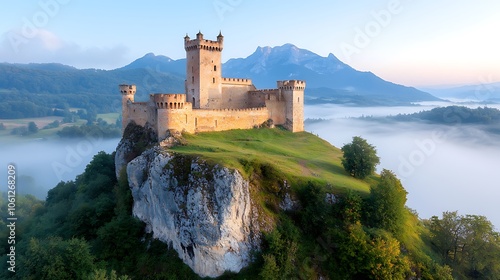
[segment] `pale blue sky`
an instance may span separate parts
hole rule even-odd
[[[225,37],[224,61],[230,58],[248,56],[259,46],[274,46],[291,43],[324,56],[333,53],[341,60],[359,70],[370,71],[390,81],[412,86],[463,84],[474,84],[500,81],[500,0],[473,1],[467,0],[364,0],[360,1],[322,0],[313,1],[228,0],[152,1],[41,0],[37,1],[16,1],[0,0],[0,62],[59,62],[81,68],[96,68],[111,69],[123,66],[149,52],[165,55],[175,59],[184,57],[183,38],[187,32],[192,38],[200,29],[209,40],[215,38],[220,29]]]

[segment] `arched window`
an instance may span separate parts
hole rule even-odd
[[[194,83],[194,76],[192,76],[192,83]]]
[[[215,83],[215,78],[213,78],[213,83]]]
[[[217,71],[217,67],[218,66],[214,65],[214,71]]]
[[[195,107],[195,97],[193,97],[192,100],[193,107]]]

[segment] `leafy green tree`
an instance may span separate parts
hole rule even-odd
[[[461,216],[456,212],[444,212],[441,219],[434,215],[426,224],[431,233],[431,242],[436,250],[441,256],[444,262],[452,268],[454,276],[460,279],[496,279],[500,273],[500,234],[494,230],[492,223],[483,216],[471,215]]]
[[[31,121],[33,122],[29,122],[28,127],[28,132],[31,134],[37,133],[38,131],[38,127],[35,122]]]
[[[309,181],[305,188],[301,191],[300,196],[301,203],[303,207],[302,212],[301,210],[302,227],[311,233],[317,236],[325,230],[326,225],[325,220],[327,213],[327,204],[325,201],[325,192],[321,187],[310,182]]]
[[[23,269],[19,271],[22,275],[21,279],[62,279],[86,279],[89,274],[93,271],[94,259],[90,252],[90,247],[87,242],[81,239],[76,239],[64,240],[58,237],[52,237],[44,240],[32,239],[30,240],[27,252],[22,261],[22,265]]]
[[[370,144],[364,139],[358,136],[355,136],[350,144],[345,144],[342,148],[343,153],[342,164],[345,170],[353,177],[363,179],[372,174],[375,170],[376,165],[380,164],[380,160],[377,155],[375,147]]]
[[[297,273],[296,267],[299,236],[298,230],[289,219],[285,218],[278,227],[265,236],[266,244],[266,248],[264,254],[264,266],[262,267],[260,275],[266,279],[289,279]]]
[[[337,247],[335,252],[331,276],[332,279],[406,279],[412,274],[409,258],[403,255],[400,249],[400,243],[395,239],[386,235],[381,235],[377,232],[370,234],[365,231],[360,223],[354,224],[348,226],[345,231],[336,236]]]
[[[28,134],[28,130],[27,126],[20,126],[22,127],[17,127],[12,129],[11,132],[12,135],[23,135],[23,136]]]
[[[59,120],[56,120],[48,124],[44,127],[42,128],[45,129],[49,129],[56,128],[60,126],[60,124]]]
[[[337,195],[337,201],[333,205],[333,214],[338,222],[344,225],[356,224],[361,222],[362,210],[362,206],[363,202],[361,197],[358,194],[351,190],[349,190],[346,194],[342,195]]]
[[[272,280],[279,279],[280,277],[280,271],[275,259],[274,255],[270,254],[265,254],[264,256],[263,254],[264,264],[261,271],[259,275],[265,280]]]
[[[87,280],[130,280],[131,278],[125,275],[120,276],[119,277],[114,269],[109,272],[104,269],[96,269],[88,276]]]
[[[367,220],[372,227],[381,228],[393,233],[395,236],[400,237],[403,231],[407,212],[405,205],[407,198],[407,193],[399,180],[392,171],[384,169],[381,173],[380,182],[371,188],[368,202],[368,218]]]

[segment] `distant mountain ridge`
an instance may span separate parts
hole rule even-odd
[[[407,104],[412,102],[440,100],[430,94],[413,88],[395,84],[384,80],[369,72],[358,71],[336,58],[333,54],[323,57],[305,49],[301,49],[290,43],[275,47],[258,47],[254,53],[245,58],[229,59],[222,67],[222,74],[226,77],[251,78],[258,88],[275,88],[277,80],[298,79],[307,81],[306,102],[313,103],[336,103],[364,105],[392,105]],[[0,90],[34,93],[57,94],[83,94],[87,93],[109,95],[116,94],[117,85],[123,83],[137,84],[138,98],[143,100],[148,93],[171,92],[183,93],[186,68],[185,59],[174,60],[166,56],[149,53],[125,66],[113,70],[79,69],[69,66],[55,63],[43,64],[0,64]]]
[[[117,70],[127,70],[134,69],[149,68],[155,71],[173,73],[184,76],[186,71],[186,59],[182,59],[174,60],[166,56],[160,55],[156,55],[153,53],[148,53],[142,57],[123,67],[116,69]]]
[[[451,98],[464,99],[477,102],[500,102],[500,82],[485,82],[480,84],[474,85],[469,85],[457,87],[446,88],[442,88],[438,89],[434,88],[424,89],[438,97],[445,98]]]
[[[286,44],[276,47],[257,47],[254,53],[245,58],[232,58],[222,65],[222,73],[223,77],[251,78],[254,84],[259,88],[275,88],[277,80],[298,79],[307,81],[306,93],[307,101],[317,103],[333,102],[338,103],[352,103],[360,105],[391,105],[414,102],[440,100],[430,94],[417,89],[396,84],[386,81],[369,72],[358,71],[341,61],[332,54],[325,57],[320,56],[308,50],[301,49],[292,44]],[[169,72],[185,76],[185,59],[173,60],[165,56],[150,53],[119,69],[127,69],[148,68],[154,71]]]
[[[277,47],[258,47],[254,53],[246,58],[231,59],[223,65],[223,75],[228,76],[245,76],[251,78],[258,87],[275,87],[275,80],[290,79],[301,79],[307,82],[306,97],[319,99],[319,102],[357,103],[361,100],[371,99],[374,103],[385,104],[438,100],[439,99],[425,92],[413,88],[395,84],[384,80],[369,72],[358,71],[341,61],[332,54],[325,57],[320,56],[308,50],[301,49],[291,44],[287,44]]]

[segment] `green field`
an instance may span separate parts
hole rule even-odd
[[[99,114],[98,113],[97,118],[101,118],[109,124],[115,124],[117,119],[119,118],[120,114],[121,113],[108,113],[106,114]]]
[[[345,172],[341,164],[342,152],[324,140],[307,132],[293,133],[279,128],[268,129],[240,130],[234,130],[222,132],[210,132],[193,135],[184,135],[187,145],[172,147],[174,151],[182,154],[197,155],[214,162],[240,170],[246,176],[250,173],[248,163],[270,164],[294,185],[301,185],[309,181],[332,187],[332,191],[341,192],[347,189],[352,189],[364,193],[368,193],[370,184],[376,179],[372,177],[367,180],[354,179]]]
[[[50,129],[44,129],[42,128],[58,119],[61,123],[64,117],[52,116],[47,117],[32,118],[14,119],[0,119],[0,123],[3,123],[6,129],[4,130],[0,130],[0,141],[4,143],[13,143],[21,141],[31,141],[35,139],[41,138],[46,139],[57,137],[57,132],[67,126],[79,126],[85,124],[87,120],[79,120],[75,123],[71,123],[61,124],[59,127]],[[34,122],[39,129],[37,133],[24,136],[18,135],[11,135],[12,129],[23,126],[28,126],[29,122]],[[106,114],[97,114],[97,118],[101,118],[109,124],[115,124],[120,114],[118,113],[110,113]]]

